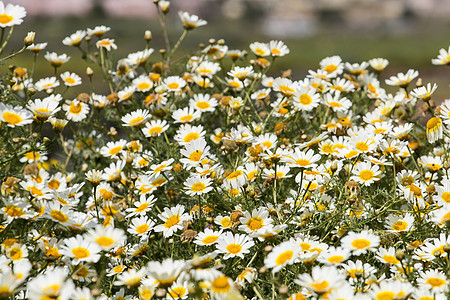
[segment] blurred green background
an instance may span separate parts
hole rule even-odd
[[[391,63],[382,75],[382,79],[401,72],[405,72],[410,68],[418,70],[424,83],[435,82],[439,85],[436,98],[440,100],[450,98],[450,66],[435,66],[431,64],[431,59],[436,57],[440,48],[448,48],[450,44],[450,19],[421,17],[405,12],[396,19],[385,24],[381,21],[375,26],[364,27],[348,24],[341,14],[336,15],[334,10],[321,9],[315,19],[313,29],[293,23],[289,26],[288,34],[277,35],[267,29],[270,24],[280,25],[283,34],[283,20],[268,22],[268,14],[251,7],[237,18],[231,18],[214,12],[214,5],[218,5],[218,1],[210,1],[210,7],[196,8],[200,16],[208,21],[208,25],[191,31],[176,56],[181,56],[196,48],[199,43],[207,43],[209,38],[224,39],[230,49],[247,49],[250,43],[256,41],[267,42],[273,39],[283,40],[292,51],[289,55],[278,60],[269,75],[276,76],[280,75],[282,70],[291,69],[295,79],[303,78],[309,69],[317,69],[320,60],[326,56],[339,55],[346,61],[354,63],[377,57],[387,58]],[[38,57],[35,79],[53,75],[53,69],[43,57],[46,51],[68,54],[72,57],[70,61],[62,66],[61,71],[69,70],[77,73],[87,82],[85,71],[88,63],[80,59],[81,53],[76,49],[62,44],[62,40],[77,30],[91,28],[97,25],[105,25],[112,28],[105,36],[114,39],[119,49],[112,52],[116,59],[124,58],[129,53],[141,50],[146,46],[143,37],[145,30],[151,30],[154,38],[149,46],[157,50],[164,47],[159,23],[154,12],[147,17],[111,17],[97,5],[90,12],[81,16],[27,16],[22,24],[16,27],[11,41],[4,53],[8,53],[21,47],[23,39],[28,31],[36,31],[35,43],[48,42],[47,48]],[[172,9],[168,15],[169,35],[173,45],[183,30],[177,15],[178,9]],[[33,57],[32,53],[28,51],[16,58],[9,61],[5,64],[31,68]],[[151,58],[156,61],[160,57],[156,50]],[[97,86],[102,86],[101,78],[97,77]],[[297,33],[295,26],[299,26]]]

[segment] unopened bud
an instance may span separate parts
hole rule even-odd
[[[263,274],[267,272],[268,270],[269,269],[265,266],[264,266],[260,268],[258,272],[261,274]]]
[[[220,45],[225,45],[225,40],[224,39],[220,39],[216,42]]]
[[[164,14],[167,14],[169,11],[170,6],[170,2],[168,1],[162,0],[158,2],[158,4],[161,10]]]
[[[208,43],[212,45],[213,44],[215,44],[216,40],[214,38],[210,38],[208,41]]]
[[[283,285],[281,286],[280,286],[278,291],[280,295],[281,294],[284,295],[288,293],[289,291],[289,290],[288,286],[284,285]]]
[[[398,259],[400,261],[404,259],[405,257],[405,255],[403,251],[399,249],[399,250],[396,251],[395,255],[396,259]]]
[[[89,67],[87,67],[86,71],[86,75],[90,77],[94,74],[94,71]]]
[[[265,253],[266,251],[267,253],[272,251],[273,250],[273,246],[269,245],[267,245],[264,249]]]
[[[34,43],[35,33],[36,32],[28,32],[28,33],[24,40],[24,45],[27,47]]]
[[[146,30],[144,34],[144,39],[148,42],[150,42],[152,39],[152,32],[150,30]]]
[[[450,244],[445,244],[443,247],[443,249],[445,252],[450,253]]]
[[[35,88],[31,87],[29,89],[28,87],[28,92],[32,97],[37,91]]]

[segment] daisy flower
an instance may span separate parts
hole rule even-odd
[[[375,70],[378,72],[380,72],[382,71],[388,66],[389,62],[387,59],[381,58],[373,58],[368,61],[370,66]]]
[[[412,229],[414,222],[414,217],[410,213],[406,213],[404,217],[397,215],[389,215],[386,222],[385,227],[386,228],[388,232],[397,232],[408,231]]]
[[[178,280],[172,284],[168,289],[168,293],[171,298],[169,299],[187,299],[189,295],[188,284],[188,282],[184,280]]]
[[[260,57],[271,55],[271,53],[268,43],[254,42],[249,45],[250,50],[257,56]]]
[[[4,29],[6,27],[11,27],[15,25],[20,25],[23,21],[23,19],[26,15],[26,11],[24,7],[18,5],[8,4],[5,6],[1,0],[0,5],[0,27]]]
[[[436,172],[443,168],[443,161],[441,157],[439,156],[423,156],[418,159],[418,161],[419,165],[423,168],[431,172]]]
[[[230,173],[224,178],[223,182],[224,186],[228,188],[239,189],[244,186],[247,180],[247,177],[244,171],[243,167],[237,167],[239,168]]]
[[[88,230],[87,234],[87,238],[98,245],[103,251],[108,251],[117,246],[123,245],[126,240],[126,236],[124,231],[122,229],[116,228],[112,226],[104,227],[98,224],[95,228]]]
[[[412,90],[410,94],[412,96],[424,101],[429,101],[427,100],[431,99],[431,96],[437,88],[437,84],[433,84],[433,86],[431,86],[431,83],[428,83],[426,87],[424,86],[419,87]]]
[[[323,100],[325,105],[331,108],[332,108],[333,111],[338,112],[347,112],[352,105],[352,102],[345,97],[340,98],[340,94],[341,93],[337,92],[333,95],[329,94],[325,94]]]
[[[65,39],[61,42],[65,45],[72,46],[79,46],[84,38],[87,34],[86,31],[82,30],[79,30],[77,31],[69,36],[70,37],[63,38]]]
[[[332,57],[327,57],[321,60],[319,64],[320,64],[320,68],[324,71],[327,72],[331,79],[332,78],[343,73],[344,65],[340,56],[330,56]]]
[[[450,180],[446,179],[443,179],[440,185],[435,186],[437,194],[433,196],[433,200],[437,202],[439,206],[440,205],[449,204],[450,202]]]
[[[100,49],[103,48],[107,50],[107,51],[111,51],[111,49],[117,49],[117,45],[115,44],[115,40],[113,39],[108,38],[104,38],[96,42],[96,47]]]
[[[211,182],[212,182],[210,178],[202,177],[199,175],[195,175],[190,177],[189,177],[184,184],[184,185],[186,189],[186,194],[193,196],[198,195],[205,194],[211,191],[214,188],[211,186]]]
[[[286,241],[274,247],[272,251],[269,253],[264,261],[264,263],[267,268],[271,268],[273,273],[280,271],[284,266],[288,265],[292,265],[298,257],[299,246],[295,242],[291,241]]]
[[[140,126],[145,123],[149,120],[151,116],[149,111],[147,110],[138,109],[138,110],[129,113],[122,117],[121,119],[123,123],[123,126],[136,127]]]
[[[407,87],[411,81],[419,75],[419,72],[412,69],[409,69],[406,74],[400,73],[397,74],[397,76],[392,76],[388,79],[385,80],[386,84],[392,86]]]
[[[320,104],[320,95],[315,93],[315,89],[300,88],[294,95],[294,100],[293,102],[294,106],[303,111],[311,111],[315,108]]]
[[[432,59],[432,64],[437,65],[450,65],[450,46],[447,51],[445,48],[441,48],[437,57]]]
[[[200,138],[192,141],[185,145],[185,149],[180,149],[180,153],[185,157],[180,159],[180,161],[184,166],[190,168],[199,165],[202,160],[209,154],[209,147],[204,139]]]
[[[254,71],[253,72],[253,67],[249,66],[250,67],[241,67],[237,66],[235,67],[226,74],[230,76],[238,79],[241,81],[253,75]]]
[[[134,217],[135,216],[145,216],[147,213],[153,206],[156,201],[156,199],[152,194],[148,197],[145,196],[147,195],[141,195],[139,200],[133,203],[134,207],[131,207],[126,209],[126,214],[127,212],[126,218]]]
[[[26,48],[28,49],[26,50],[29,50],[34,53],[36,54],[40,52],[41,50],[45,49],[48,44],[49,43],[39,43],[37,44],[32,44]]]
[[[70,87],[73,86],[81,85],[81,77],[74,73],[71,73],[67,71],[67,72],[61,74],[60,76],[66,86]]]
[[[350,257],[351,251],[347,249],[340,247],[334,248],[336,247],[331,247],[326,250],[327,251],[322,251],[319,256],[317,260],[322,263],[328,265],[339,265],[343,263]]]
[[[65,112],[66,110],[66,116],[68,120],[71,120],[75,122],[79,122],[85,119],[89,113],[90,109],[89,105],[83,102],[81,102],[75,99],[76,100],[66,100],[66,102],[62,107]]]
[[[175,232],[183,228],[183,222],[192,219],[192,218],[188,213],[184,213],[185,209],[186,208],[182,205],[179,204],[171,208],[165,207],[163,212],[157,216],[165,223],[157,225],[154,229],[155,232],[163,232],[163,236],[166,238],[172,236],[174,232]]]
[[[120,160],[116,162],[112,162],[109,166],[105,168],[103,172],[102,179],[106,181],[116,181],[120,179],[120,178],[124,176],[122,172],[122,171],[126,164],[126,161],[122,160]]]
[[[343,268],[345,273],[346,274],[351,277],[350,281],[353,282],[355,281],[353,280],[357,280],[356,274],[359,273],[361,274],[363,278],[367,278],[374,274],[376,270],[375,269],[374,267],[367,263],[363,263],[360,259],[355,262],[351,261],[350,259],[347,263],[342,265]]]
[[[396,258],[396,251],[394,247],[390,247],[390,248],[386,250],[385,248],[381,247],[380,247],[376,253],[376,256],[375,256],[379,261],[383,263],[387,263],[393,265],[400,265],[400,261]]]
[[[103,25],[99,25],[101,26],[97,26],[92,29],[88,28],[87,30],[87,34],[91,36],[92,35],[94,35],[100,38],[103,35],[107,32],[110,31],[110,27],[105,26]]]
[[[317,162],[321,159],[321,155],[319,154],[315,154],[313,150],[309,149],[305,152],[300,150],[299,148],[295,148],[293,153],[290,154],[282,159],[282,161],[286,162],[290,167],[297,167],[305,169],[311,169],[317,167],[316,161]]]
[[[143,278],[144,278],[146,269],[142,268],[138,270],[134,268],[131,268],[117,275],[115,282],[114,280],[114,285],[118,286],[122,286],[123,285],[127,287],[129,289],[135,288],[139,286]],[[124,289],[121,289],[122,292],[121,295],[117,295],[117,300],[122,299],[128,299],[124,297]]]
[[[57,112],[62,108],[58,107],[59,103],[58,101],[55,101],[49,97],[42,99],[35,99],[28,102],[27,108],[34,114],[36,118],[42,121],[46,120]]]
[[[286,55],[290,53],[290,51],[288,47],[281,41],[277,41],[273,40],[269,42],[269,46],[270,52],[272,57],[281,57]]]
[[[63,297],[65,295],[70,295],[73,289],[73,282],[70,280],[66,281],[68,273],[68,269],[61,267],[54,267],[56,268],[47,269],[45,273],[37,276],[29,280],[26,285],[27,287],[27,296],[30,300],[45,299],[55,299]]]
[[[120,102],[125,101],[131,99],[132,95],[133,96],[136,89],[135,86],[129,86],[118,92],[119,103]]]
[[[216,244],[217,240],[221,235],[223,230],[215,231],[211,229],[207,228],[202,232],[199,232],[195,239],[194,243],[200,246],[209,246],[215,244]]]
[[[29,111],[19,106],[12,106],[8,104],[0,103],[0,120],[5,123],[9,127],[23,126],[29,124],[33,122],[33,114]]]
[[[208,78],[212,78],[217,72],[221,70],[220,64],[215,62],[203,61],[195,68],[195,72],[203,78],[208,77]]]
[[[128,229],[128,232],[134,235],[141,236],[146,235],[154,228],[155,222],[145,215],[142,215],[144,216],[134,218],[132,219]]]
[[[109,142],[104,146],[100,149],[100,154],[104,156],[105,157],[109,157],[114,159],[118,158],[125,148],[127,143],[127,141],[123,139],[121,139],[121,140],[113,142],[114,141]]]
[[[240,222],[242,225],[239,226],[239,230],[244,231],[247,233],[252,233],[259,230],[263,229],[266,227],[272,227],[273,220],[269,217],[269,213],[267,209],[263,207],[258,208],[260,209],[253,209],[251,215],[249,212],[245,211],[243,216],[241,217]]]
[[[163,120],[150,120],[152,121],[146,123],[144,128],[141,129],[146,137],[153,137],[158,136],[169,128],[167,121]]]
[[[218,252],[225,254],[223,259],[228,259],[237,256],[241,257],[239,258],[244,258],[244,254],[250,253],[250,249],[254,244],[253,240],[248,237],[247,235],[243,234],[237,234],[235,235],[231,232],[224,232],[217,241],[216,247]]]
[[[369,231],[364,230],[359,233],[351,232],[341,240],[342,246],[343,247],[352,251],[353,255],[357,255],[364,254],[368,251],[375,251],[378,246],[380,242],[380,238]]]
[[[186,86],[186,81],[180,77],[178,76],[170,76],[166,78],[165,78],[163,82],[163,84],[169,92],[177,92],[179,91]]]
[[[311,275],[306,273],[300,274],[294,282],[302,287],[306,288],[310,291],[320,295],[327,293],[335,289],[341,288],[345,281],[345,276],[336,268],[332,266],[326,266],[322,267],[316,266],[312,268]]]
[[[179,17],[182,22],[183,26],[186,30],[191,30],[198,27],[203,26],[207,24],[207,21],[201,19],[196,15],[190,15],[189,13],[180,11],[178,13]]]
[[[153,175],[153,176],[158,175],[162,172],[166,171],[170,171],[172,168],[172,164],[174,161],[174,159],[172,157],[171,159],[160,162],[162,163],[152,165],[148,174]]]
[[[44,56],[46,60],[50,62],[50,64],[54,67],[58,67],[65,63],[69,61],[70,57],[65,54],[59,55],[57,53],[53,52],[47,52],[45,56]]]
[[[218,104],[216,99],[212,98],[210,95],[206,94],[195,94],[191,100],[190,98],[189,105],[193,108],[202,112],[214,112],[215,108]]]
[[[195,140],[200,139],[204,139],[205,134],[206,134],[204,130],[202,125],[194,126],[193,126],[189,124],[184,124],[182,125],[181,125],[177,132],[177,133],[174,138],[180,145],[185,145]]]
[[[429,289],[435,292],[447,292],[449,288],[448,286],[448,282],[447,277],[442,271],[434,270],[428,270],[424,272],[420,272],[420,276],[417,280],[419,287]]]
[[[427,138],[430,143],[434,143],[439,140],[443,138],[443,132],[442,119],[438,117],[433,117],[427,121],[426,128],[426,132]]]
[[[277,92],[280,92],[283,96],[288,97],[293,96],[298,90],[298,86],[289,79],[287,78],[283,78],[277,77],[274,81],[272,85],[272,89]]]
[[[185,261],[179,260],[173,260],[169,258],[162,261],[163,262],[151,261],[146,265],[146,273],[154,279],[160,288],[164,288],[169,287],[176,281],[180,274],[182,272],[186,265]]]
[[[154,51],[154,49],[150,48],[140,51],[128,54],[127,58],[127,62],[132,66],[139,66],[145,64],[150,56]],[[153,77],[152,80],[153,82],[157,82],[159,80],[153,80]]]
[[[345,68],[346,69],[353,75],[360,75],[365,74],[367,67],[368,69],[369,63],[364,61],[365,62],[358,63],[354,63],[352,64],[347,62],[344,64]]]
[[[39,91],[42,91],[52,89],[60,85],[60,84],[56,77],[48,77],[39,80],[34,84],[35,88]]]
[[[358,162],[354,167],[352,171],[353,175],[354,176],[351,176],[350,180],[354,180],[357,182],[366,186],[369,186],[376,181],[380,180],[381,172],[379,169],[378,165],[373,165],[369,162]]]
[[[223,229],[231,228],[232,227],[232,223],[230,217],[228,216],[223,216],[219,215],[214,219],[214,223],[218,225]]]
[[[91,262],[96,263],[100,258],[100,254],[101,248],[96,244],[91,242],[87,239],[82,237],[80,234],[75,237],[70,238],[64,240],[64,245],[62,246],[60,251],[62,255],[72,258],[75,265],[81,262]]]
[[[149,77],[144,75],[142,75],[132,81],[133,84],[136,88],[137,91],[142,92],[146,92],[150,90],[153,86],[153,83]]]
[[[172,113],[172,117],[175,121],[175,123],[189,123],[201,117],[201,112],[200,110],[196,110],[195,111],[193,107],[184,107],[186,108],[181,108],[176,110]]]

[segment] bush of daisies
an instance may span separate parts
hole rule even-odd
[[[290,50],[282,41],[252,42],[246,50],[231,50],[224,41],[211,39],[189,54],[183,51],[183,39],[208,22],[186,12],[178,12],[184,30],[177,41],[167,35],[169,1],[154,1],[166,46],[159,51],[152,48],[152,32],[145,31],[142,49],[115,60],[114,30],[104,26],[80,30],[62,40],[63,45],[80,50],[79,58],[53,52],[30,31],[21,49],[8,48],[14,26],[21,24],[27,13],[22,6],[0,3],[0,63],[7,66],[13,56],[32,56],[33,65],[4,68],[1,75],[0,130],[1,217],[0,298],[5,299],[319,299],[447,299],[450,294],[450,205],[449,152],[450,100],[433,101],[437,84],[422,82],[416,69],[386,77],[388,61],[380,57],[361,62],[345,62],[338,56],[325,57],[303,80],[293,80],[291,70],[276,75],[270,68]],[[91,64],[82,75],[65,68],[66,61],[79,59]],[[37,60],[48,61],[50,72],[45,78],[33,77]],[[430,62],[435,65],[450,65],[450,50],[442,49]]]

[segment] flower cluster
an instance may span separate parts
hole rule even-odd
[[[450,296],[450,192],[449,161],[450,98],[439,104],[432,98],[438,85],[414,83],[420,72],[412,69],[388,78],[383,73],[390,62],[380,57],[357,63],[344,62],[339,56],[326,57],[302,80],[294,80],[288,71],[280,77],[270,77],[272,65],[291,51],[283,41],[252,42],[247,50],[231,50],[223,40],[212,40],[184,58],[174,59],[184,38],[193,30],[208,23],[183,11],[178,14],[185,31],[174,45],[157,54],[150,48],[151,32],[145,32],[146,48],[116,61],[110,53],[118,48],[114,39],[104,36],[112,30],[105,26],[78,31],[62,40],[64,45],[77,48],[91,66],[82,74],[63,69],[70,56],[49,51],[44,57],[54,69],[52,76],[37,79],[24,67],[17,67],[2,77],[0,112],[1,203],[0,208],[0,294],[2,298],[41,299],[241,299],[445,299]],[[0,26],[4,29],[21,24],[26,12],[21,6],[0,3]],[[24,48],[0,59],[1,63],[27,49],[36,58],[48,43],[33,44],[34,34],[28,36]],[[171,2],[154,1],[163,25]],[[441,49],[433,64],[449,65],[450,50]],[[67,89],[78,96],[66,98]],[[104,80],[101,87],[93,83]]]

